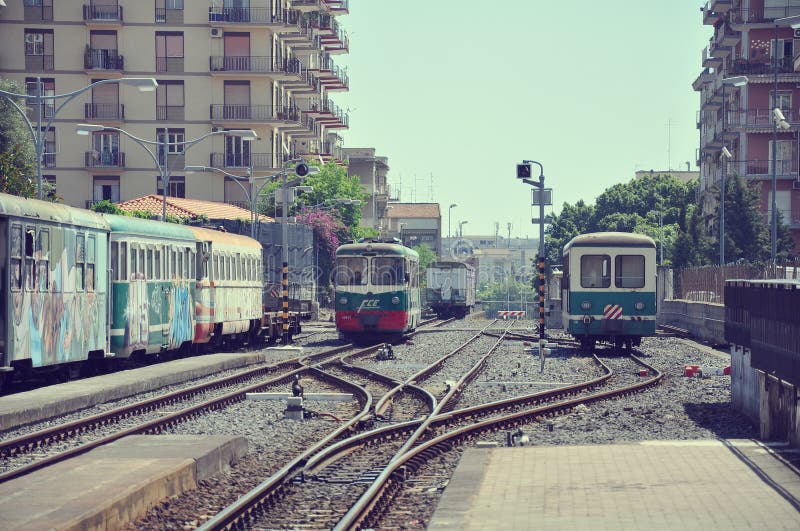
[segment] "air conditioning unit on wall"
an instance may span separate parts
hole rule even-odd
[[[793,189],[796,190],[800,190],[800,180],[797,180],[793,182]]]
[[[796,39],[800,39],[800,28],[798,28],[793,30],[793,37]]]
[[[211,28],[211,37],[214,38],[220,38],[223,36],[223,32],[221,28]]]

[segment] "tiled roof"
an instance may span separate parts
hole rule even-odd
[[[438,203],[391,203],[386,207],[389,209],[387,215],[390,218],[441,218],[440,207]]]
[[[250,219],[250,210],[226,203],[216,202],[185,198],[167,197],[167,206],[166,211],[168,215],[184,218],[195,218],[203,214],[211,220],[224,220]],[[156,215],[161,215],[163,206],[163,196],[153,194],[119,203],[118,207],[126,211],[146,211]],[[271,222],[275,219],[260,214],[260,222]]]

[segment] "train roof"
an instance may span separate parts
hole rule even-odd
[[[418,260],[418,253],[412,249],[396,243],[382,243],[367,242],[363,243],[345,244],[337,248],[336,252],[336,256],[349,255],[378,255],[401,256],[408,256]]]
[[[428,264],[428,269],[435,268],[451,268],[449,269],[457,268],[474,269],[474,267],[466,263],[457,261],[436,261]]]
[[[57,203],[35,199],[29,199],[8,194],[0,193],[0,215],[29,218],[33,221],[43,221],[80,226],[108,231],[110,226],[102,216],[92,211],[73,207]]]
[[[110,214],[104,214],[103,216],[108,222],[113,232],[125,233],[143,236],[151,236],[164,238],[177,239],[194,240],[194,235],[188,226],[172,223],[168,223],[140,218]]]
[[[188,228],[198,240],[210,241],[213,243],[219,243],[227,245],[261,249],[261,244],[256,240],[246,236],[216,230],[189,226]]]
[[[576,236],[565,245],[563,251],[565,254],[571,247],[627,247],[650,248],[655,249],[656,245],[654,240],[646,235],[622,232],[597,232]]]

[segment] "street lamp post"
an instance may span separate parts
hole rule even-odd
[[[722,91],[722,148],[720,157],[723,166],[722,171],[720,198],[720,234],[719,238],[720,256],[720,266],[725,265],[725,208],[726,190],[727,170],[728,162],[732,157],[732,155],[725,145],[727,109],[725,104],[726,86],[732,86],[736,87],[745,85],[748,81],[747,76],[735,76],[728,78],[723,78],[721,87]]]
[[[403,229],[406,225],[406,223],[400,223],[399,226],[399,238],[401,242],[401,243],[405,244],[403,237]]]
[[[454,203],[449,206],[448,211],[448,239],[452,238],[451,237],[451,214],[452,208],[457,207],[457,204]]]
[[[0,95],[6,98],[23,119],[27,126],[33,141],[36,153],[37,181],[37,189],[38,199],[43,199],[42,176],[42,166],[47,135],[57,114],[70,102],[79,95],[99,85],[117,83],[132,85],[142,92],[154,91],[158,85],[157,81],[153,78],[126,78],[100,80],[78,90],[58,95],[43,95],[41,77],[36,77],[36,91],[35,95],[19,94],[4,90],[0,90]],[[34,100],[36,109],[37,121],[36,130],[28,118],[26,113],[14,99]],[[42,126],[42,117],[43,100],[55,100],[65,98],[64,102],[54,109],[44,128]]]
[[[468,221],[463,221],[459,222],[459,237],[462,238],[463,238],[463,225],[468,223]]]
[[[171,143],[167,141],[166,136],[164,142],[142,139],[120,128],[91,124],[77,124],[75,130],[77,134],[86,136],[93,132],[106,131],[115,131],[129,138],[144,148],[156,166],[160,176],[163,189],[162,220],[166,221],[166,208],[169,183],[174,163],[168,164],[169,146],[182,146],[184,154],[195,144],[211,136],[218,135],[229,135],[251,140],[258,137],[253,130],[234,130],[209,132],[197,138],[186,141]],[[158,157],[147,145],[163,146],[165,159],[163,164],[159,162]]]

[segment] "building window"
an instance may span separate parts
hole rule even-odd
[[[120,178],[116,176],[99,176],[94,178],[94,187],[93,200],[97,202],[107,200],[116,203],[120,201]]]
[[[52,0],[24,0],[23,4],[25,9],[24,14],[24,19],[27,21],[51,21],[53,18],[53,9]]]
[[[43,155],[43,165],[46,167],[51,168],[56,166],[56,137],[55,128],[51,126],[47,131],[45,138],[45,147]],[[45,127],[43,127],[39,130],[44,134]]]
[[[777,100],[774,91],[770,91],[770,109],[779,108],[783,111],[791,112],[792,107],[791,105],[791,101],[792,91],[777,91]],[[791,119],[788,116],[787,119]]]
[[[184,37],[182,32],[156,32],[156,72],[183,72],[184,68]]]
[[[185,177],[181,176],[171,176],[169,182],[168,190],[166,195],[170,197],[184,198],[186,197],[185,190]],[[160,176],[156,176],[157,192],[159,196],[164,194],[162,182]]]
[[[54,78],[40,78],[41,86],[41,94],[43,98],[55,96],[55,82]],[[49,119],[55,114],[55,99],[42,99],[42,117]],[[36,78],[28,77],[25,81],[27,95],[35,97],[37,92],[36,82]],[[35,120],[37,111],[36,107],[35,100],[29,100],[29,104],[27,108],[28,116]]]
[[[185,129],[181,128],[158,128],[156,132],[159,144],[158,149],[159,159],[159,163],[163,165],[168,162],[165,154],[168,153],[171,160],[173,155],[178,155],[183,154],[185,138]],[[167,144],[165,152],[165,143]]]
[[[156,0],[155,5],[155,19],[156,23],[182,24],[183,20],[184,0]]]
[[[52,30],[34,29],[25,29],[24,34],[26,70],[33,71],[54,70],[54,35]]]
[[[184,81],[178,81],[158,80],[158,86],[156,90],[156,120],[184,121],[184,108],[185,104]]]

